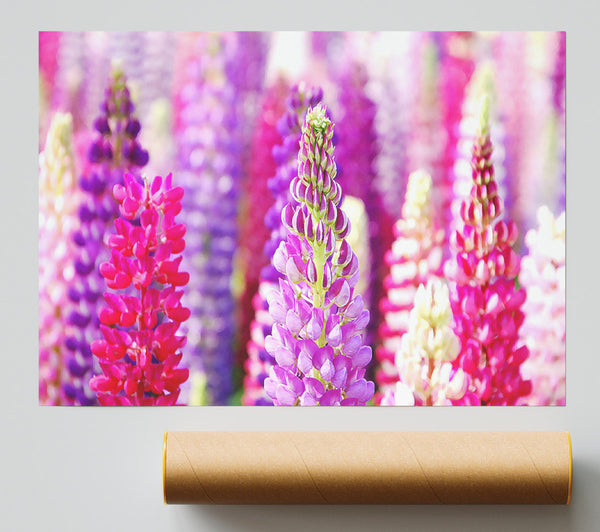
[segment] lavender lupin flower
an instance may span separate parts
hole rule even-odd
[[[408,170],[408,146],[411,130],[410,113],[414,105],[413,101],[415,69],[414,61],[411,60],[411,34],[402,32],[381,32],[377,37],[377,48],[384,50],[394,50],[394,55],[383,58],[377,69],[376,74],[368,85],[377,110],[374,122],[377,135],[378,149],[375,164],[376,170],[375,185],[382,199],[385,210],[393,221],[400,218],[404,194],[406,189]]]
[[[62,32],[60,36],[60,42],[57,54],[57,68],[55,82],[55,89],[52,94],[52,107],[63,112],[69,112],[73,117],[73,129],[75,133],[83,127],[85,120],[84,112],[86,108],[85,101],[85,71],[86,59],[85,32]]]
[[[274,202],[267,212],[264,222],[270,233],[270,238],[265,245],[265,255],[271,260],[280,243],[287,238],[289,231],[282,223],[281,212],[285,205],[290,202],[296,203],[290,191],[290,183],[297,174],[298,146],[301,138],[302,126],[308,108],[316,106],[322,100],[322,90],[318,88],[308,89],[303,84],[292,86],[286,105],[288,109],[278,122],[277,128],[283,140],[281,144],[273,148],[273,157],[277,166],[275,174],[268,182],[268,186],[274,198]],[[247,345],[248,357],[245,363],[246,375],[244,379],[244,389],[243,404],[271,405],[272,401],[265,393],[263,385],[271,367],[275,364],[275,359],[265,350],[265,337],[271,333],[273,321],[268,311],[267,293],[278,287],[278,281],[282,276],[270,262],[261,271],[258,291],[254,296],[252,302],[255,313],[255,317],[250,326],[251,338]]]
[[[188,228],[187,250],[183,264],[191,276],[188,294],[184,295],[184,303],[193,312],[184,329],[188,339],[188,364],[193,380],[198,372],[205,372],[207,391],[211,404],[226,404],[232,391],[233,338],[235,333],[234,299],[231,286],[233,270],[233,256],[236,248],[237,230],[236,221],[241,174],[240,163],[241,146],[236,131],[238,120],[236,113],[236,88],[226,76],[225,65],[229,59],[231,34],[201,34],[193,36],[186,45],[191,47],[187,69],[187,81],[182,88],[178,134],[180,180],[186,192],[183,202],[184,222]]]
[[[152,104],[160,99],[169,99],[173,90],[173,77],[175,65],[175,56],[177,48],[177,32],[151,31],[144,34],[144,46],[140,101],[143,105],[139,112],[145,112],[144,117],[152,112]]]
[[[291,181],[290,189],[296,203],[287,203],[282,212],[282,221],[290,231],[286,241],[281,243],[273,258],[274,267],[284,276],[279,282],[279,289],[269,293],[269,311],[274,320],[272,334],[266,338],[265,348],[277,360],[264,384],[267,395],[278,405],[365,405],[374,395],[374,382],[364,379],[365,369],[372,357],[371,347],[364,345],[364,331],[369,322],[369,312],[364,310],[362,297],[353,293],[359,275],[358,260],[345,239],[350,229],[348,218],[339,206],[342,194],[341,186],[335,181],[336,167],[333,155],[333,124],[327,116],[325,107],[320,104],[308,112],[304,124],[298,159],[298,176]]]
[[[136,139],[140,130],[140,123],[133,115],[134,107],[130,97],[123,72],[117,66],[112,73],[109,87],[106,92],[106,99],[101,106],[101,113],[94,123],[98,138],[91,144],[88,154],[88,170],[79,180],[84,198],[79,208],[80,229],[72,236],[79,251],[74,263],[76,278],[69,291],[71,307],[68,313],[69,329],[65,344],[70,353],[66,364],[72,378],[71,382],[65,383],[63,390],[68,400],[74,404],[87,405],[96,404],[96,396],[90,389],[88,384],[93,371],[93,359],[89,344],[100,335],[98,315],[98,307],[101,302],[104,282],[99,270],[100,263],[109,259],[110,253],[103,240],[118,214],[118,205],[112,197],[112,186],[122,183],[125,172],[134,172],[148,162],[148,152],[142,149]]]
[[[271,259],[281,243],[285,241],[290,231],[282,222],[281,213],[286,204],[291,202],[295,203],[295,199],[290,190],[290,184],[298,171],[298,146],[301,139],[303,125],[307,111],[320,103],[323,97],[323,90],[319,87],[314,87],[310,89],[301,84],[291,88],[290,95],[287,102],[287,111],[278,123],[278,129],[283,139],[282,144],[273,150],[273,156],[277,165],[276,175],[267,183],[275,201],[265,216],[265,224],[271,231],[270,239],[265,245],[265,254]],[[281,276],[272,263],[265,267],[261,273],[262,278],[276,283]]]
[[[109,33],[110,41],[109,47],[110,51],[110,56],[122,61],[123,67],[128,73],[128,77],[131,91],[137,95],[138,108],[138,112],[144,113],[146,109],[146,103],[142,97],[141,103],[139,97],[142,90],[140,83],[142,81],[144,65],[144,58],[146,50],[145,36],[145,32],[137,31],[119,31]]]
[[[105,98],[106,80],[110,77],[112,64],[119,59],[109,53],[112,34],[107,32],[85,32],[83,44],[85,48],[85,59],[83,63],[83,73],[82,102],[85,106],[77,110],[81,114],[85,132],[88,133],[97,115],[98,108]],[[131,73],[125,64],[123,68],[128,74],[128,87],[131,92]],[[137,108],[139,117],[139,106]]]

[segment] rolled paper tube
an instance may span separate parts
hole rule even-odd
[[[164,438],[163,461],[163,482],[165,503],[170,504],[568,504],[570,500],[572,469],[571,445],[569,432],[166,432]]]

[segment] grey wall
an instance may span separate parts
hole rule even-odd
[[[236,2],[234,10],[223,0],[219,4],[171,2],[159,12],[157,0],[152,13],[147,2],[103,1],[85,5],[81,2],[17,2],[3,10],[0,37],[2,110],[0,128],[1,163],[0,224],[0,326],[2,330],[0,353],[2,427],[0,437],[0,529],[10,531],[187,530],[353,530],[479,531],[600,530],[599,348],[599,326],[598,175],[598,8],[587,2],[529,1],[466,2],[326,2],[268,3],[266,8],[254,9],[258,2]],[[567,29],[568,136],[567,407],[530,408],[334,409],[178,408],[166,409],[43,408],[37,406],[37,282],[37,30],[42,29],[227,29]],[[161,469],[162,434],[164,430],[571,430],[573,443],[574,477],[572,505],[563,507],[165,507],[162,502]]]

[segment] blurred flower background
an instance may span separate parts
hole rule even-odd
[[[561,32],[39,32],[39,402],[48,405],[274,405],[565,405],[565,99],[566,37]]]

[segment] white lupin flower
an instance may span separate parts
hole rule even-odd
[[[53,117],[47,134],[44,151],[39,155],[39,277],[39,360],[40,404],[61,404],[64,398],[61,389],[61,384],[69,378],[65,366],[65,305],[68,300],[68,289],[73,280],[74,274],[73,258],[76,250],[72,235],[78,223],[77,212],[79,197],[76,187],[76,175],[72,145],[72,119],[71,114],[56,112]]]
[[[537,211],[538,228],[530,230],[524,238],[530,252],[522,260],[519,281],[527,290],[527,298],[523,306],[525,318],[521,331],[521,338],[529,348],[530,355],[527,361],[523,363],[521,370],[524,377],[532,380],[532,394],[524,400],[527,405],[565,405],[565,212],[555,218],[547,206],[542,206]]]
[[[364,202],[359,198],[351,196],[345,196],[342,203],[341,207],[347,215],[349,219],[351,229],[347,237],[347,240],[358,259],[361,274],[356,286],[355,290],[364,297],[366,304],[366,308],[369,308],[371,296],[369,287],[371,276],[371,252],[368,239],[368,226],[369,222]]]
[[[383,395],[389,390],[393,395],[398,376],[393,355],[399,350],[401,338],[408,329],[410,320],[409,315],[419,285],[441,274],[442,252],[444,232],[436,227],[433,218],[434,213],[432,193],[432,179],[426,172],[419,170],[412,173],[409,177],[405,200],[402,209],[402,218],[397,221],[394,227],[395,240],[385,259],[391,271],[384,281],[388,293],[381,303],[384,321],[379,331],[383,341],[376,352],[381,365],[378,377],[379,390]]]
[[[466,379],[462,371],[453,372],[451,361],[457,357],[460,351],[460,341],[451,328],[452,318],[448,287],[441,281],[436,279],[428,281],[427,285],[420,285],[415,296],[414,306],[410,314],[409,329],[402,338],[400,350],[396,354],[396,365],[398,369],[402,386],[401,393],[404,394],[406,387],[410,388],[415,397],[424,404],[449,404],[449,399],[458,399],[463,396],[466,390]],[[406,404],[405,398],[401,404]]]

